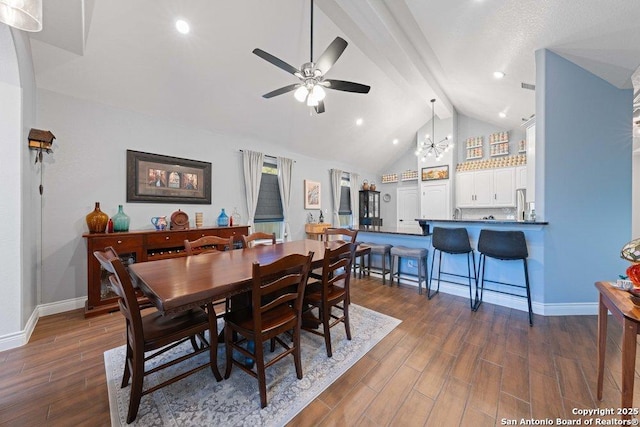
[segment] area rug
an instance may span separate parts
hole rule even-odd
[[[292,357],[287,357],[266,370],[268,406],[261,410],[257,380],[234,366],[230,379],[216,382],[210,370],[206,369],[148,395],[143,396],[137,418],[132,425],[153,426],[281,426],[289,421],[324,390],[353,365],[398,325],[400,320],[351,303],[350,309],[352,340],[348,341],[345,336],[344,328],[339,325],[331,329],[333,358],[327,357],[323,338],[303,331],[301,340],[303,379],[297,380]],[[112,425],[125,427],[130,387],[120,388],[125,356],[125,346],[104,352]],[[209,356],[205,353],[182,364],[145,378],[145,389],[172,375],[171,369],[183,370],[189,363],[202,364]],[[220,371],[224,373],[224,345],[218,345],[218,360]],[[151,360],[148,367],[161,362]],[[169,351],[167,357],[172,357]]]

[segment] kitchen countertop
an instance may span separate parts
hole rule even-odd
[[[364,232],[368,232],[386,234],[390,234],[412,236],[426,236],[430,234],[423,233],[421,229],[417,227],[412,227],[402,228],[386,226],[366,226],[360,225],[358,228],[359,231]]]
[[[466,223],[479,223],[507,225],[548,225],[548,222],[544,221],[522,221],[503,219],[416,219],[419,223],[434,222]]]
[[[528,227],[534,226],[538,227],[548,225],[548,222],[544,221],[522,221],[502,219],[415,219],[419,224],[425,234],[430,234],[430,223],[470,224],[471,225],[476,224],[481,225],[479,224],[502,226],[522,227],[524,228],[531,229]]]

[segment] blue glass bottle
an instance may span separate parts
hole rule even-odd
[[[226,209],[222,208],[221,212],[217,219],[217,222],[218,226],[222,227],[223,226],[229,226],[229,218],[227,214],[226,215],[225,210]]]
[[[129,228],[130,217],[123,212],[123,205],[119,205],[118,209],[118,213],[112,217],[113,227],[113,232],[128,232]]]

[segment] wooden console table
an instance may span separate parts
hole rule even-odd
[[[234,237],[234,241],[239,242],[242,235],[248,235],[248,226],[232,226],[230,227],[218,227],[198,228],[186,230],[173,230],[159,231],[151,230],[117,233],[110,233],[82,234],[87,243],[87,301],[85,307],[85,317],[96,315],[118,310],[117,296],[111,289],[107,274],[92,254],[97,250],[103,251],[105,247],[111,246],[115,249],[125,265],[133,263],[186,256],[184,249],[184,240],[195,240],[204,236]]]
[[[629,298],[628,292],[614,288],[607,282],[596,282],[595,285],[599,292],[598,333],[598,352],[597,399],[602,401],[604,374],[604,368],[606,348],[608,311],[623,325],[622,348],[622,387],[620,408],[633,408],[634,375],[636,358],[636,338],[640,330],[640,310],[633,305]],[[631,414],[621,414],[623,418],[629,418]]]
[[[323,240],[324,234],[325,229],[332,227],[332,224],[328,223],[306,223],[305,226],[305,231],[309,237],[309,238],[317,240]]]

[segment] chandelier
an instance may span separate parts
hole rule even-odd
[[[442,159],[444,153],[448,152],[453,145],[453,143],[448,143],[451,138],[449,135],[437,142],[435,142],[435,111],[434,107],[435,99],[431,99],[432,113],[432,131],[431,135],[427,134],[424,140],[418,144],[418,147],[415,153],[423,162],[427,160],[428,157],[434,157],[438,161]]]
[[[8,25],[24,31],[37,32],[42,30],[42,0],[0,0],[0,21]]]

